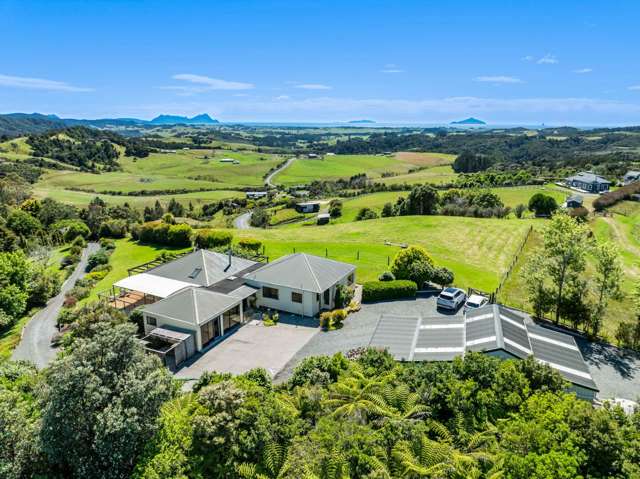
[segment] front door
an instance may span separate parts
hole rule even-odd
[[[324,293],[324,305],[330,307],[330,300],[331,302],[330,293],[330,289],[327,289]]]

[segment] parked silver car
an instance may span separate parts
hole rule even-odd
[[[466,299],[466,295],[464,291],[458,288],[448,287],[443,290],[440,294],[437,299],[437,307],[442,309],[457,310],[460,306],[464,304]]]

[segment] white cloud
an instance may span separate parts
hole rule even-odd
[[[508,76],[479,76],[474,79],[475,81],[480,82],[484,82],[500,84],[508,84],[523,83],[522,80],[516,77]]]
[[[250,83],[230,81],[192,74],[178,74],[171,77],[176,80],[186,81],[191,83],[203,85],[212,90],[245,90],[254,88],[254,85]]]
[[[628,90],[635,91],[640,91],[640,84],[636,85],[633,85],[628,87]]]
[[[291,98],[290,96],[286,95],[280,95],[276,97],[274,97],[274,100],[280,101],[283,100],[290,100]]]
[[[22,77],[12,76],[0,74],[0,86],[26,89],[30,89],[51,91],[72,92],[90,92],[95,89],[76,86],[63,82],[37,78]]]
[[[406,71],[400,68],[395,64],[389,63],[391,64],[386,64],[382,70],[379,71],[382,73],[392,74],[395,73],[403,73]]]
[[[531,55],[527,55],[522,58],[523,61],[527,61],[529,62],[534,60],[535,58]]]
[[[332,88],[333,87],[327,85],[314,83],[310,83],[308,84],[299,84],[295,85],[295,88],[303,89],[308,90],[331,90]]]
[[[579,74],[587,74],[593,72],[593,69],[591,68],[581,68],[583,69],[579,69],[573,70],[574,73]]]
[[[539,64],[555,64],[559,63],[558,58],[557,60],[556,56],[549,54],[547,54],[536,61]]]

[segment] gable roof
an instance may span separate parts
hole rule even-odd
[[[254,261],[204,249],[200,249],[174,260],[154,268],[145,273],[154,275],[195,284],[202,286],[208,286],[228,277],[233,276],[256,264]],[[231,265],[228,264],[231,257]]]
[[[585,183],[593,183],[610,184],[611,182],[602,177],[591,172],[580,172],[573,176],[566,178],[567,181],[577,181]]]
[[[190,287],[174,294],[160,301],[144,307],[143,311],[148,314],[153,315],[155,314],[195,325],[199,325],[217,316],[241,302],[242,298],[227,295],[210,291],[206,288]]]
[[[302,253],[298,253],[285,256],[265,265],[254,271],[244,275],[246,280],[318,293],[322,293],[356,269],[354,265]]]

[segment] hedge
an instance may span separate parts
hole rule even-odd
[[[410,298],[416,296],[417,286],[415,282],[407,280],[396,280],[392,281],[374,281],[363,283],[363,301],[368,302],[402,298]]]
[[[179,247],[187,247],[191,245],[192,228],[186,224],[178,224],[172,225],[165,223],[155,221],[143,224],[140,228],[135,230],[135,236],[137,236],[140,242],[145,243],[158,244]]]
[[[207,249],[222,246],[230,246],[233,239],[233,234],[227,231],[205,230],[199,230],[196,235],[195,240],[196,246],[201,249]]]
[[[602,211],[606,208],[612,206],[621,201],[626,200],[630,200],[632,194],[640,194],[640,182],[635,182],[621,187],[616,190],[605,193],[600,196],[593,202],[593,206],[596,211]]]

